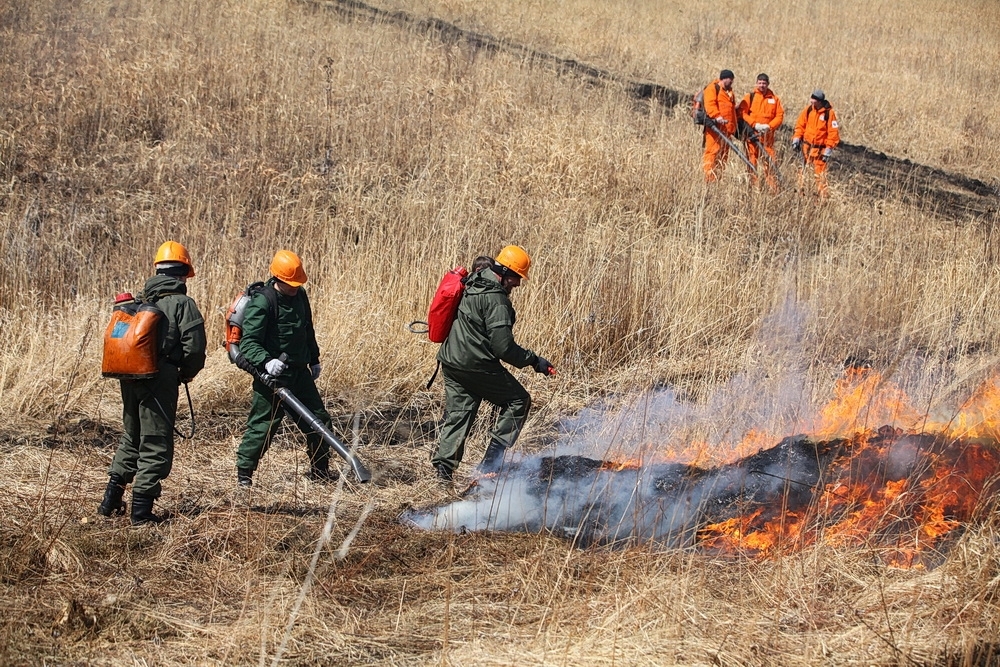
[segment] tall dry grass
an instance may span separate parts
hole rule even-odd
[[[418,535],[394,523],[403,507],[446,499],[423,478],[440,404],[439,389],[423,390],[436,349],[404,329],[422,315],[443,270],[512,241],[526,246],[534,260],[531,279],[515,293],[520,341],[553,359],[561,373],[553,383],[525,376],[538,406],[520,446],[531,451],[552,437],[556,419],[606,394],[669,383],[698,400],[734,374],[754,368],[762,378],[785,370],[761,351],[764,324],[791,303],[802,310],[794,345],[814,403],[822,402],[845,357],[859,356],[890,372],[906,357],[948,368],[926,393],[984,373],[996,359],[996,220],[957,222],[896,202],[859,199],[841,182],[831,203],[751,192],[735,165],[720,186],[706,192],[699,177],[700,138],[684,115],[496,54],[377,24],[347,21],[312,4],[262,2],[1,2],[0,227],[0,381],[5,618],[2,653],[11,664],[55,661],[265,664],[280,651],[291,663],[486,664],[899,664],[972,655],[972,646],[997,642],[995,525],[968,536],[943,567],[929,573],[898,572],[873,563],[872,554],[818,550],[773,563],[716,563],[695,554],[578,552],[551,537]],[[789,102],[822,84],[843,114],[846,140],[995,182],[996,109],[975,103],[985,60],[996,54],[995,8],[982,2],[977,25],[950,11],[932,33],[925,13],[889,8],[859,27],[857,5],[822,5],[823,46],[802,7],[768,1],[726,12],[702,5],[503,4],[414,3],[405,7],[690,91],[723,65],[737,68],[743,82],[763,67]],[[192,384],[200,432],[180,452],[163,501],[180,517],[161,533],[79,521],[97,501],[117,433],[117,387],[99,378],[100,339],[113,293],[142,285],[157,245],[170,237],[188,245],[199,274],[188,285],[208,320],[210,339],[221,340],[221,310],[244,283],[262,277],[275,248],[290,247],[304,257],[325,368],[320,384],[344,433],[358,432],[364,458],[380,471],[374,486],[319,491],[292,473],[302,465],[301,444],[293,432],[280,436],[259,473],[261,494],[247,506],[231,496],[232,457],[248,395],[248,381],[214,347],[206,370]],[[331,496],[338,503],[333,544],[322,551],[316,586],[286,632]],[[950,69],[931,68],[918,49],[896,41],[896,21],[948,53]],[[878,70],[891,54],[893,66],[925,76],[921,96],[903,73],[890,86]],[[371,501],[376,509],[343,559],[333,553]],[[965,151],[954,124],[937,120],[945,105],[978,140]],[[929,118],[917,133],[885,118],[905,106],[909,120]]]

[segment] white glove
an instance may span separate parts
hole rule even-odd
[[[767,132],[771,129],[769,125],[762,123],[757,123],[754,127],[756,131],[761,132]]]
[[[320,363],[317,363],[310,366],[310,371],[313,381],[317,380],[320,375],[322,367]]]
[[[714,122],[717,124],[722,125],[728,124],[728,120],[721,116],[714,118]]]
[[[279,359],[271,359],[265,363],[265,369],[268,374],[274,377],[282,375],[287,368],[287,364]]]
[[[828,158],[829,157],[833,155],[833,149],[828,147],[823,150],[823,156]]]
[[[796,138],[792,140],[792,148],[796,150],[800,148],[802,143],[801,139]]]

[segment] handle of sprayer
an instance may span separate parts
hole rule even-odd
[[[261,373],[255,369],[255,374],[264,384],[273,389],[278,388],[278,376],[273,376],[265,372]],[[283,363],[287,363],[288,354],[283,352],[276,358]]]

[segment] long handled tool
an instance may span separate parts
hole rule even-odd
[[[272,389],[277,396],[290,408],[303,418],[336,452],[350,464],[358,480],[363,483],[371,481],[371,474],[361,461],[355,456],[353,452],[337,439],[321,420],[316,417],[289,389],[280,385],[275,377],[267,374],[261,374],[255,368],[253,374]],[[283,352],[278,358],[283,362],[288,358]]]
[[[713,124],[705,126],[711,130],[729,146],[730,150],[734,152],[750,169],[756,175],[757,169],[739,149],[734,142]]]
[[[748,136],[748,138],[757,148],[759,152],[765,156],[771,171],[775,175],[779,185],[784,186],[784,182],[777,164],[766,149],[761,140],[759,135],[755,130],[751,130]]]

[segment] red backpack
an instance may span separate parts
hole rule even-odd
[[[447,338],[457,314],[458,309],[464,289],[464,280],[468,275],[468,271],[462,266],[458,266],[445,274],[439,284],[429,308],[427,324],[429,340],[435,343],[443,343]]]

